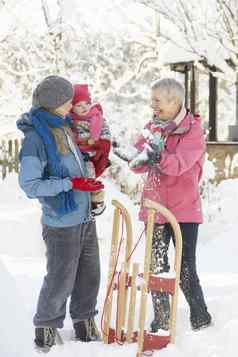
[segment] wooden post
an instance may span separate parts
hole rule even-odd
[[[18,140],[16,138],[14,141],[14,168],[15,172],[17,172],[18,174],[19,170],[19,147],[20,145]]]
[[[199,76],[198,71],[193,62],[191,70],[191,81],[190,100],[190,108],[192,113],[194,114],[198,111],[199,93],[198,88]]]
[[[3,156],[2,163],[2,179],[5,179],[7,174],[7,159],[6,144],[5,140],[2,140],[2,158]]]
[[[12,158],[13,154],[13,142],[14,141],[10,140],[8,142],[8,156],[7,154],[8,160],[8,170],[10,174],[13,170],[13,161],[12,163],[13,156]]]
[[[185,83],[184,81],[185,91],[185,106],[186,108],[190,108],[190,96],[189,79],[189,66],[187,65],[185,65],[185,77],[184,79]]]
[[[5,158],[2,163],[2,179],[5,179],[7,175],[7,162]]]
[[[11,156],[13,155],[13,144],[12,140],[9,140],[8,143],[8,155]]]
[[[208,137],[209,141],[217,141],[217,92],[218,82],[216,77],[214,77],[211,71],[209,74],[209,135]]]

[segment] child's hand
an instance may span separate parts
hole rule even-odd
[[[89,139],[88,140],[88,145],[95,145],[95,140],[91,138]]]

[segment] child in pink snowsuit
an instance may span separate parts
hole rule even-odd
[[[72,108],[73,130],[76,142],[79,146],[80,150],[84,155],[88,171],[90,177],[97,177],[101,175],[108,165],[108,160],[111,144],[111,138],[108,126],[103,116],[103,111],[101,105],[97,103],[92,103],[91,98],[87,84],[76,84],[74,87],[74,96],[72,102],[73,107]],[[100,214],[105,210],[104,199],[104,192],[100,191],[92,194],[92,212],[95,216]]]

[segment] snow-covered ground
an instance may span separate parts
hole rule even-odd
[[[198,247],[198,269],[210,312],[213,316],[214,324],[207,329],[192,333],[189,323],[188,307],[181,293],[179,297],[176,344],[154,353],[153,357],[228,357],[235,356],[236,346],[238,335],[238,265],[237,261],[238,249],[237,231],[238,213],[236,202],[238,202],[238,180],[231,180],[222,183],[209,197],[209,201],[205,202],[205,222],[200,229],[200,237]],[[33,345],[33,333],[32,318],[45,269],[44,247],[41,237],[40,214],[39,206],[36,201],[27,199],[18,187],[16,175],[13,174],[0,184],[0,229],[1,233],[0,252],[0,279],[1,283],[0,304],[0,357],[33,357],[37,355]],[[98,302],[99,314],[97,318],[99,326],[105,296],[107,279],[112,223],[113,210],[110,201],[116,198],[128,208],[132,217],[135,239],[139,237],[143,225],[137,221],[137,214],[138,208],[124,195],[119,192],[110,181],[106,181],[107,193],[107,208],[105,213],[97,219],[98,232],[100,244],[102,275],[101,287]],[[65,357],[118,356],[131,357],[136,355],[137,348],[136,344],[119,346],[115,344],[109,346],[100,342],[90,343],[80,343],[72,340],[71,320],[67,317],[64,328],[61,333],[66,343],[62,346],[56,346],[51,349],[49,356]],[[142,265],[142,243],[135,255],[135,259]],[[147,323],[152,317],[152,312],[149,305]]]

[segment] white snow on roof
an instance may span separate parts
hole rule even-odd
[[[181,62],[196,61],[200,59],[202,59],[197,55],[188,50],[186,50],[182,47],[178,46],[173,43],[169,42],[168,42],[161,48],[160,55],[160,60],[161,64],[165,64]]]

